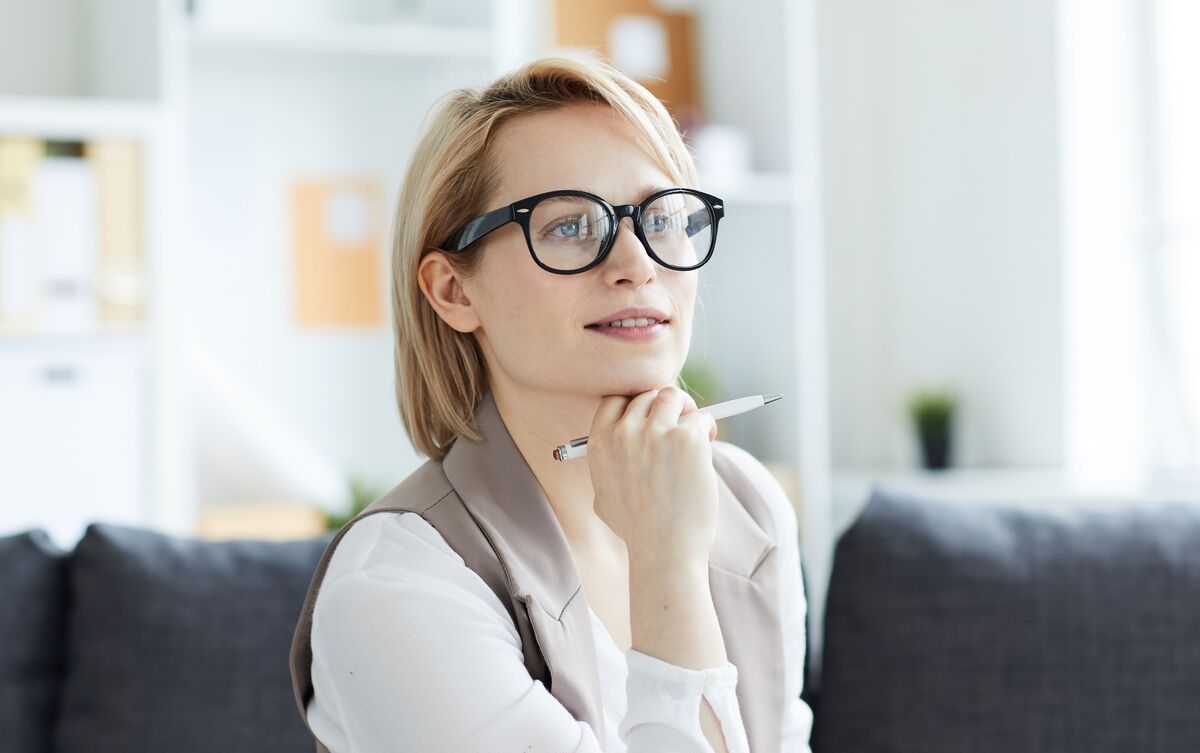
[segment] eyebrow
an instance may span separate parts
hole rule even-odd
[[[667,186],[651,184],[642,186],[639,190],[639,195],[644,199],[649,196],[672,187],[673,186]]]
[[[673,187],[673,186],[654,184],[646,184],[637,189],[637,195],[639,198],[633,203],[639,203],[651,195]],[[589,191],[598,195],[604,195],[594,191]]]
[[[666,190],[675,186],[655,184],[646,184],[637,189],[637,194],[640,198],[634,203],[638,203],[653,194]],[[602,196],[605,195],[595,190],[585,189],[580,189],[598,195]]]

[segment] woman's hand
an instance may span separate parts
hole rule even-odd
[[[714,541],[718,494],[711,445],[717,434],[716,422],[709,414],[700,412],[691,396],[674,385],[633,396],[606,396],[601,400],[589,432],[587,459],[595,493],[595,511],[602,521],[625,542],[630,563],[707,563]]]

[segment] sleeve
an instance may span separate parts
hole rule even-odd
[[[309,726],[331,753],[385,753],[398,749],[437,750],[447,753],[505,750],[551,753],[603,753],[591,725],[575,719],[524,666],[519,635],[508,614],[493,592],[418,514],[367,516],[346,533],[331,559],[314,607],[312,631],[314,696],[308,707]],[[719,715],[730,713],[736,672],[734,666],[701,670],[684,669],[632,651],[627,656],[628,674],[627,753],[712,753],[699,728],[699,695],[704,691]],[[695,717],[687,720],[686,711],[694,701]]]
[[[807,606],[804,594],[799,546],[798,523],[795,509],[780,483],[765,465],[747,451],[730,443],[725,443],[732,455],[752,478],[769,502],[777,534],[777,546],[781,554],[780,601],[782,608],[784,643],[785,680],[788,691],[788,704],[783,713],[782,753],[810,753],[810,740],[813,721],[812,711],[800,697],[803,686],[803,669],[807,641],[805,621]]]
[[[647,654],[630,649],[625,656],[629,670],[627,685],[628,709],[619,727],[619,735],[626,744],[628,753],[658,751],[702,751],[712,753],[713,749],[699,723],[701,697],[708,699],[721,726],[728,753],[749,753],[749,745],[736,695],[737,669],[729,662],[723,667],[694,670],[674,665]]]

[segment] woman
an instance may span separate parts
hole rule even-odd
[[[396,751],[806,751],[812,714],[800,699],[804,609],[794,513],[777,481],[746,451],[716,439],[716,423],[675,383],[688,353],[699,269],[712,253],[723,207],[719,198],[697,191],[694,163],[669,113],[647,90],[605,63],[549,58],[527,64],[483,89],[451,91],[416,148],[402,188],[396,218],[393,278],[398,409],[415,447],[430,460],[338,532],[316,572],[293,644],[292,669],[298,707],[322,749],[336,753]],[[589,435],[587,458],[559,462],[553,448],[579,436]]]

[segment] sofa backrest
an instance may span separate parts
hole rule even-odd
[[[313,740],[295,711],[287,659],[292,635],[313,570],[333,534],[297,541],[212,541],[174,537],[134,527],[94,523],[88,528],[71,556],[67,582],[70,603],[64,647],[66,668],[54,734],[55,753],[263,751],[295,753],[312,750]]]
[[[875,485],[863,513],[837,542],[826,609],[820,700],[816,713],[813,750],[819,753],[974,751],[1085,753],[1108,751],[1200,752],[1200,503],[1166,502],[1140,507],[1044,508],[920,498]]]
[[[49,753],[51,742],[50,732],[58,701],[59,686],[63,668],[63,639],[66,603],[67,553],[55,546],[44,530],[34,530],[0,537],[0,734],[3,738],[0,748],[28,753]]]

